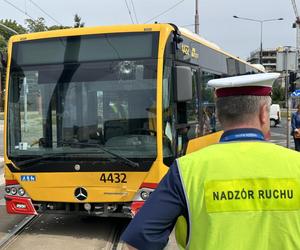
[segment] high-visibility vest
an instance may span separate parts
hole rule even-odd
[[[300,153],[266,142],[248,141],[250,142],[231,142],[215,144],[193,153],[180,158],[177,161],[183,187],[185,191],[189,215],[188,223],[181,217],[176,225],[176,238],[180,248],[208,250],[235,250],[239,249],[246,250],[260,249],[265,250],[279,250],[300,249]],[[187,226],[189,230],[189,238],[186,242]]]

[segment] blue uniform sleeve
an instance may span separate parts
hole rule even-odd
[[[170,233],[171,233],[176,222],[178,216],[182,215],[186,218],[188,218],[186,201],[183,188],[181,182],[179,172],[176,163],[173,163],[169,170],[156,189],[150,196],[144,205],[130,223],[122,235],[120,239],[138,249],[145,250],[163,249],[167,245]]]

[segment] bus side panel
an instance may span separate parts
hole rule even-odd
[[[218,143],[222,134],[223,134],[223,131],[218,131],[218,132],[207,135],[190,140],[187,147],[186,154],[188,154],[210,145]]]
[[[144,181],[146,183],[154,183],[158,184],[160,181],[164,176],[167,172],[169,168],[163,164],[163,162],[156,160],[158,161],[155,161],[150,170]]]

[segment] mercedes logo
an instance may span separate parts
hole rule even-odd
[[[87,191],[84,189],[84,188],[80,187],[76,189],[75,190],[74,194],[77,199],[81,201],[86,199],[88,195]]]

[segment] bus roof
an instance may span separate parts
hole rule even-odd
[[[260,71],[261,72],[265,72],[264,67],[260,67],[263,65],[254,64],[251,64],[242,59],[231,54],[223,50],[216,44],[207,40],[199,35],[194,33],[189,30],[185,28],[179,27],[179,32],[180,30],[181,34],[189,38],[206,46],[217,51],[235,59],[252,67]]]

